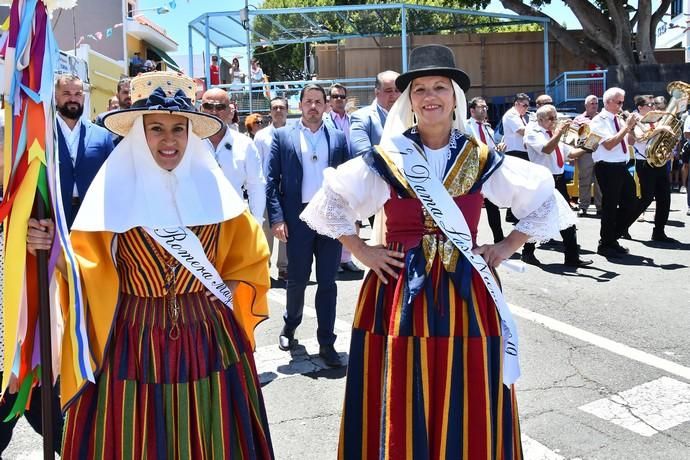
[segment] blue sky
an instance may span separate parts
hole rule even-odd
[[[180,45],[176,54],[188,54],[188,23],[192,20],[207,12],[224,11],[234,11],[244,7],[244,0],[174,0],[176,7],[166,14],[159,15],[152,11],[143,13],[148,17],[166,29],[167,33]],[[552,5],[547,6],[544,11],[553,17],[558,18],[561,23],[565,23],[568,28],[579,28],[579,23],[570,10],[561,0],[554,0]],[[139,9],[152,8],[169,5],[170,0],[139,0]],[[487,11],[508,13],[513,14],[512,12],[503,8],[498,0],[493,0]],[[204,48],[203,40],[198,34],[194,34],[194,53],[201,53]],[[231,49],[220,53],[224,56],[242,53],[244,51]],[[250,5],[258,6],[263,2],[260,0],[249,0]]]

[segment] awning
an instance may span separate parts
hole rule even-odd
[[[161,61],[165,62],[168,68],[172,70],[180,72],[181,70],[178,64],[164,51],[154,46],[147,42],[147,46],[149,49],[151,51],[159,57]]]

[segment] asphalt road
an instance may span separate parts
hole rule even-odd
[[[517,273],[502,269],[500,273],[506,296],[516,317],[520,334],[522,375],[517,385],[525,458],[530,459],[690,459],[690,283],[690,216],[686,216],[685,195],[674,194],[667,234],[681,241],[681,245],[671,246],[649,242],[653,225],[649,222],[636,223],[631,230],[633,240],[621,242],[631,250],[628,257],[608,261],[595,253],[599,229],[598,218],[579,218],[577,235],[585,257],[595,260],[593,266],[575,271],[564,270],[560,248],[538,249],[536,255],[545,265]],[[256,359],[265,399],[277,459],[335,459],[346,370],[326,370],[317,355],[313,305],[314,285],[308,288],[304,323],[297,332],[301,347],[291,355],[276,348],[285,295],[282,283],[276,283],[270,294],[271,318],[258,327]],[[336,347],[346,359],[350,326],[361,277],[347,277],[339,281],[337,334]],[[40,440],[23,421],[3,458],[39,458]],[[491,234],[483,218],[480,231],[480,242],[488,242]]]

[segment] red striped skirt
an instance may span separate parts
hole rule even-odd
[[[250,345],[235,320],[231,311],[221,303],[209,301],[203,291],[178,295],[180,314],[177,324],[179,335],[171,334],[173,327],[162,298],[144,298],[122,293],[104,365],[94,384],[89,383],[67,409],[63,442],[62,459],[119,459],[124,458],[175,459],[272,459],[273,455],[267,418]]]
[[[397,279],[384,286],[373,272],[369,272],[363,284],[354,321],[339,446],[339,459],[473,459],[522,459],[520,432],[514,388],[505,386],[502,381],[502,349],[500,320],[494,304],[477,272],[461,257],[454,272],[448,273],[436,257],[429,273],[424,273],[425,261],[421,250],[417,248],[407,252],[406,265]]]

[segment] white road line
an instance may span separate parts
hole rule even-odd
[[[335,323],[334,327],[336,332],[342,333],[351,331],[351,324],[336,317]],[[272,300],[278,303],[285,308],[285,294],[280,294],[273,290],[269,290],[268,297]],[[312,307],[305,305],[303,311],[303,315],[311,317],[316,318],[316,310]]]
[[[685,379],[690,381],[690,368],[656,356],[651,354],[614,341],[546,316],[515,305],[509,304],[511,311],[517,316],[532,322],[539,324],[547,328],[564,334],[632,360],[648,365]]]
[[[583,405],[579,409],[639,434],[648,437],[669,429],[686,422],[690,421],[690,385],[668,377],[662,377],[657,379],[593,402]]]
[[[524,460],[564,460],[564,457],[549,449],[544,445],[524,434],[521,435]]]

